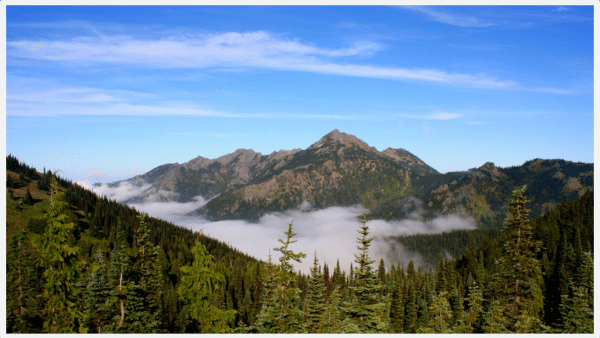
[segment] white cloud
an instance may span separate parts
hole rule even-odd
[[[87,182],[81,181],[76,183],[84,187],[93,191],[100,196],[105,196],[110,199],[114,200],[118,202],[122,202],[129,199],[133,197],[140,196],[144,192],[152,186],[146,183],[139,186],[133,185],[128,182],[122,182],[117,186],[111,187],[107,184],[101,184],[97,186],[92,186]]]
[[[433,9],[433,8],[425,6],[403,6],[402,8],[408,9],[423,13],[429,17],[434,21],[460,27],[486,27],[495,26],[498,24],[493,22],[489,21],[482,20],[476,17],[452,13],[447,12]]]
[[[137,210],[152,215],[160,215],[181,216],[189,213],[205,205],[209,201],[200,196],[194,197],[192,201],[186,203],[170,202],[160,202],[156,196],[152,195],[150,197],[145,199],[144,203],[133,203],[128,205],[133,207]],[[161,193],[169,193],[164,191],[159,191],[159,195]]]
[[[423,114],[415,115],[417,114],[407,115],[403,114],[399,116],[401,116],[405,118],[422,119],[431,120],[446,120],[455,119],[460,117],[464,114],[455,113],[437,112],[438,113],[427,114],[429,115]]]
[[[142,203],[128,204],[137,210],[187,228],[198,231],[223,242],[251,256],[266,261],[271,253],[273,261],[277,262],[280,254],[272,249],[282,246],[277,239],[284,239],[289,223],[293,222],[296,242],[289,247],[295,252],[304,252],[307,256],[301,264],[295,264],[296,269],[300,269],[304,273],[308,273],[312,265],[315,250],[321,265],[326,263],[333,269],[338,259],[342,268],[348,271],[358,252],[356,240],[359,236],[360,218],[363,213],[368,211],[363,206],[341,207],[333,207],[317,210],[313,209],[310,203],[304,202],[298,209],[266,214],[255,223],[239,220],[230,220],[210,222],[199,216],[188,216],[189,213],[205,205],[209,201],[198,195],[188,203],[160,202],[159,194],[147,196]],[[394,236],[405,236],[417,234],[436,234],[456,230],[476,228],[474,220],[456,215],[448,215],[425,221],[420,214],[420,200],[412,199],[409,204],[418,206],[406,219],[395,221],[374,220],[367,223],[372,240],[369,255],[376,261],[375,266],[383,257],[388,268],[392,263],[404,266],[411,260],[418,265],[424,264],[417,253],[408,251],[399,243],[389,239]],[[91,187],[95,192],[121,202],[135,196],[142,196],[148,189],[149,185],[134,186],[125,181],[113,188],[104,183],[99,187]]]
[[[7,55],[11,57],[69,63],[75,65],[88,65],[96,63],[110,63],[129,64],[135,67],[174,68],[241,68],[248,67],[292,71],[302,71],[334,75],[401,80],[417,80],[438,83],[448,83],[480,88],[510,88],[516,85],[513,81],[496,79],[483,74],[474,75],[448,72],[432,69],[409,69],[398,67],[382,67],[371,65],[362,65],[345,62],[331,62],[335,59],[357,56],[364,57],[374,54],[382,48],[378,43],[361,41],[347,48],[333,49],[321,48],[302,43],[296,40],[284,39],[263,31],[243,33],[234,32],[190,37],[175,37],[156,39],[137,39],[122,36],[80,37],[62,41],[48,41],[20,40],[7,42]]]
[[[121,116],[179,116],[186,115],[227,118],[278,119],[323,120],[385,120],[390,118],[379,116],[336,115],[332,114],[294,114],[273,112],[265,113],[234,113],[199,107],[195,103],[185,102],[179,102],[163,104],[159,101],[153,104],[143,103],[133,103],[133,101],[143,101],[154,95],[145,93],[120,90],[106,90],[94,88],[78,87],[70,87],[54,89],[31,90],[31,88],[47,87],[52,86],[48,83],[40,84],[36,82],[28,87],[26,79],[19,79],[18,84],[14,86],[9,86],[7,93],[6,116],[64,116],[68,115]],[[180,135],[185,133],[172,133]],[[216,135],[220,136],[231,136],[229,135]]]
[[[271,253],[273,261],[277,261],[280,256],[278,252],[273,250],[281,245],[277,239],[285,239],[288,223],[293,222],[296,242],[289,247],[295,252],[304,252],[307,256],[300,265],[296,263],[295,268],[309,274],[315,250],[321,265],[326,262],[332,269],[338,259],[342,268],[348,271],[351,262],[355,259],[354,254],[358,253],[356,241],[360,224],[360,217],[365,210],[362,206],[346,207],[332,207],[320,210],[313,210],[305,202],[300,209],[277,213],[266,214],[256,223],[239,220],[232,220],[209,222],[200,217],[186,216],[185,211],[199,205],[168,203],[164,206],[154,203],[145,203],[141,205],[133,205],[137,209],[195,231],[200,231],[254,257],[266,261]],[[410,219],[390,222],[381,220],[368,221],[370,236],[375,238],[371,243],[370,256],[378,262],[383,257],[389,267],[390,263],[406,265],[410,259],[418,265],[424,264],[417,253],[405,250],[401,244],[390,240],[389,236],[399,236],[423,233],[438,233],[461,229],[475,229],[475,221],[455,216],[447,216],[428,221],[421,220],[418,213],[414,213]]]

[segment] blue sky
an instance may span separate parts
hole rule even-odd
[[[467,170],[490,161],[501,167],[517,165],[534,158],[556,158],[593,163],[593,6],[530,6],[510,7],[488,6],[445,6],[223,7],[208,6],[188,7],[120,7],[6,6],[6,151],[36,168],[59,169],[65,178],[103,182],[132,177],[165,163],[186,162],[200,155],[212,159],[245,147],[266,154],[282,149],[306,148],[333,129],[352,134],[380,150],[390,147],[408,150],[439,171]]]

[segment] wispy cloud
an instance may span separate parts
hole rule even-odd
[[[314,114],[264,113],[235,113],[197,107],[190,103],[171,104],[163,106],[159,104],[154,105],[144,104],[135,104],[124,102],[114,102],[119,100],[99,95],[91,95],[92,100],[86,101],[71,99],[65,102],[66,99],[58,100],[58,102],[38,100],[27,101],[23,100],[7,100],[6,111],[7,116],[31,117],[36,116],[65,116],[69,115],[86,116],[198,116],[228,118],[261,119],[278,120],[276,119],[310,120],[320,121],[325,120],[382,121],[392,119],[388,116],[378,115],[338,115]]]
[[[248,67],[289,71],[299,71],[335,75],[398,80],[414,80],[458,85],[481,88],[510,88],[516,85],[513,81],[496,79],[485,74],[452,73],[434,69],[411,69],[399,67],[382,67],[374,65],[359,64],[339,60],[358,56],[364,59],[382,49],[376,42],[360,41],[346,48],[334,49],[321,48],[294,40],[281,38],[263,31],[245,33],[233,32],[192,37],[187,36],[151,39],[140,39],[124,36],[80,37],[59,41],[37,40],[7,41],[7,56],[11,58],[32,59],[86,66],[97,64],[126,64],[135,67],[146,67],[167,69],[174,68],[188,68],[237,69]]]
[[[476,17],[443,11],[431,7],[423,6],[405,6],[401,7],[404,8],[419,12],[424,14],[431,18],[434,21],[460,27],[485,27],[496,26],[497,23],[487,20],[483,20]]]
[[[66,88],[43,90],[30,90],[23,88],[11,88],[7,94],[7,101],[28,102],[50,102],[73,103],[105,103],[122,102],[131,99],[132,97],[143,98],[147,98],[153,96],[152,94],[138,93],[130,91],[118,90],[110,90],[94,88],[80,87],[70,87]]]
[[[431,120],[449,120],[458,118],[462,116],[463,114],[458,113],[436,112],[437,113],[427,114],[401,114],[400,116],[404,118],[420,119]]]
[[[445,45],[453,48],[473,50],[484,51],[504,51],[506,50],[518,48],[518,46],[516,45],[500,44],[483,44],[473,45],[461,44],[449,43]]]

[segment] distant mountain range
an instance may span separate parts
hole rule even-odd
[[[462,172],[440,173],[406,150],[389,148],[380,152],[354,136],[334,130],[306,149],[282,150],[265,156],[252,150],[242,149],[216,159],[198,157],[184,164],[166,164],[131,179],[108,184],[113,187],[125,182],[139,187],[151,185],[144,193],[125,202],[130,203],[141,202],[152,196],[154,200],[186,202],[199,195],[211,201],[194,212],[211,220],[234,219],[255,220],[266,213],[297,208],[305,201],[315,208],[361,204],[371,211],[371,218],[400,219],[418,210],[426,219],[447,214],[458,214],[475,217],[481,227],[493,227],[501,225],[506,215],[512,191],[517,187],[527,184],[527,195],[530,200],[531,218],[555,207],[565,198],[571,200],[593,189],[593,164],[554,160],[535,159],[516,167],[500,168],[489,162],[477,168]]]

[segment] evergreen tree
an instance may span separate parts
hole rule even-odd
[[[309,333],[317,333],[319,329],[319,324],[320,324],[322,315],[325,309],[325,301],[323,277],[318,270],[318,259],[315,251],[315,254],[313,267],[311,270],[311,276],[309,282],[309,287],[307,299],[307,311],[306,331]]]
[[[51,333],[60,333],[77,332],[81,329],[80,325],[84,315],[76,304],[81,291],[77,288],[77,280],[82,272],[82,265],[77,256],[80,248],[69,245],[68,239],[76,225],[68,221],[66,211],[68,204],[61,199],[62,194],[58,189],[55,178],[53,184],[53,197],[48,211],[45,215],[47,225],[44,233],[40,238],[38,246],[40,255],[39,265],[43,270],[43,279],[42,284],[46,301],[45,309],[44,330]]]
[[[214,271],[214,257],[208,253],[206,247],[196,240],[196,244],[191,250],[194,257],[191,267],[187,265],[180,268],[182,275],[181,281],[177,289],[180,299],[187,304],[185,306],[191,317],[197,321],[201,333],[221,333],[232,332],[229,323],[235,318],[235,310],[224,311],[209,302],[210,297],[219,290],[220,286],[225,282],[223,275]]]
[[[37,296],[41,293],[37,280],[35,262],[36,259],[33,247],[31,247],[28,239],[29,234],[26,229],[13,235],[8,245],[6,259],[7,263],[6,288],[6,305],[7,333],[29,333],[36,332],[42,306]]]
[[[405,307],[406,311],[404,327],[404,332],[409,333],[414,333],[416,329],[416,324],[418,312],[416,294],[416,292],[413,280],[409,280],[407,299]]]
[[[490,305],[489,309],[484,315],[484,322],[483,329],[485,333],[510,333],[510,331],[506,328],[505,324],[509,319],[504,317],[503,312],[502,306],[499,300],[493,300]]]
[[[272,262],[271,254],[269,254],[269,258],[267,266],[265,281],[261,298],[262,305],[254,325],[257,330],[262,333],[276,333],[278,329],[278,324],[275,318],[277,313],[277,309],[274,303],[277,299],[277,287],[275,266]]]
[[[391,303],[390,308],[390,327],[392,332],[397,333],[402,333],[404,324],[405,311],[402,288],[401,282],[399,277],[396,277],[395,280]]]
[[[506,233],[506,239],[503,245],[503,255],[497,262],[497,273],[493,276],[491,287],[495,294],[495,299],[499,301],[499,305],[506,320],[505,326],[510,331],[522,333],[539,332],[543,329],[540,319],[540,315],[543,305],[543,297],[541,287],[543,283],[540,264],[535,255],[539,248],[539,243],[533,241],[531,225],[528,219],[529,210],[525,206],[528,201],[524,195],[526,187],[513,191],[513,198],[510,204],[511,217],[506,220],[507,225],[503,231]]]
[[[109,302],[110,314],[112,318],[110,324],[104,326],[103,332],[135,332],[134,328],[130,326],[130,316],[132,315],[131,304],[134,300],[137,287],[132,280],[132,264],[130,255],[128,254],[129,248],[126,238],[124,227],[119,223],[116,229],[116,241],[111,256],[111,261],[109,273],[109,284],[111,288]]]
[[[562,322],[561,329],[566,333],[594,333],[593,283],[593,260],[591,252],[583,252],[582,255],[584,257],[580,269],[581,271],[578,277],[579,283],[571,282],[571,295],[564,295],[561,306]]]
[[[325,309],[320,325],[320,333],[341,333],[341,315],[340,310],[341,296],[340,292],[342,288],[338,286],[333,289],[330,295],[330,297]]]
[[[358,247],[360,254],[355,254],[355,262],[359,265],[355,270],[354,286],[349,287],[354,293],[355,297],[354,301],[346,302],[344,304],[343,310],[346,316],[343,329],[345,332],[378,333],[387,333],[389,330],[389,309],[384,301],[381,301],[379,293],[382,287],[381,283],[374,273],[371,265],[374,261],[368,256],[368,250],[373,237],[368,237],[369,233],[369,229],[367,225],[366,214],[363,214],[360,230],[358,231],[361,236],[357,238]]]
[[[85,325],[90,332],[103,333],[103,327],[111,323],[110,297],[111,289],[108,280],[108,268],[101,250],[97,250],[97,253],[94,257],[94,261],[91,268],[91,272],[85,277],[85,289],[83,297],[85,309]]]
[[[430,321],[428,325],[419,329],[419,332],[424,333],[452,333],[451,325],[452,313],[448,299],[448,293],[444,291],[438,294],[433,296],[432,302],[429,308],[430,317]]]
[[[456,332],[467,333],[472,333],[476,332],[480,322],[483,311],[483,297],[482,292],[479,286],[474,282],[473,286],[469,287],[469,293],[466,298],[469,307],[465,314],[462,322],[458,326]]]
[[[146,219],[147,215],[138,215],[139,225],[135,237],[137,244],[137,256],[136,267],[138,271],[139,285],[138,295],[141,301],[138,305],[140,308],[134,312],[134,320],[143,324],[142,332],[149,333],[161,332],[165,321],[162,303],[163,285],[161,270],[161,265],[159,261],[159,248],[152,244],[150,240],[150,231],[147,225]]]
[[[344,273],[342,271],[340,266],[339,259],[337,259],[336,265],[332,278],[332,290],[338,287],[342,288],[346,284],[345,277]]]
[[[26,189],[26,193],[23,198],[22,203],[26,205],[30,205],[30,206],[34,204],[34,200],[28,188]]]
[[[274,302],[277,309],[277,314],[275,318],[278,324],[278,332],[283,333],[297,333],[301,331],[301,326],[303,314],[299,306],[300,296],[300,290],[296,285],[296,275],[291,261],[301,262],[301,259],[307,256],[303,253],[295,253],[289,249],[289,245],[297,241],[292,239],[296,234],[293,230],[293,222],[288,224],[288,231],[285,232],[286,236],[286,240],[278,239],[283,246],[273,249],[280,252],[282,256],[279,259],[280,263],[277,270],[276,279],[276,298]]]

